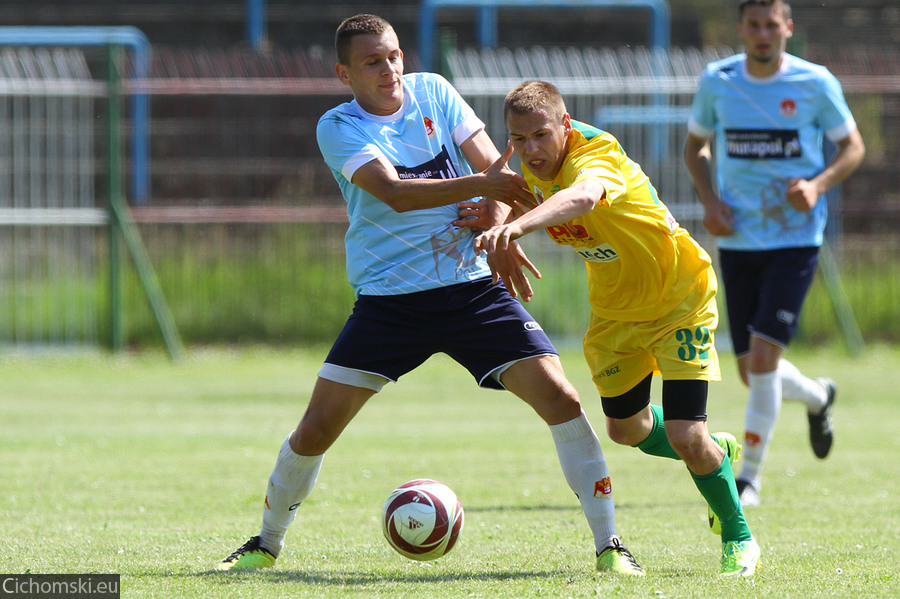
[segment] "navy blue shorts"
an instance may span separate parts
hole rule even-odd
[[[795,334],[802,305],[815,275],[818,258],[818,246],[759,251],[720,250],[720,267],[734,352],[739,357],[748,353],[751,335],[758,336],[782,347],[786,347]]]
[[[325,363],[383,376],[393,382],[419,366],[435,353],[443,352],[465,367],[482,387],[503,389],[490,373],[511,362],[542,355],[559,355],[541,327],[516,299],[511,296],[502,283],[494,285],[489,277],[477,281],[408,294],[388,296],[361,295],[357,299],[352,313],[326,359]]]

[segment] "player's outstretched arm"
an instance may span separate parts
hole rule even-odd
[[[488,151],[476,154],[477,162],[470,157],[474,138],[482,136],[494,148],[486,133],[481,130],[460,146],[475,168],[482,168],[481,172],[466,176],[447,179],[401,179],[393,166],[383,157],[379,157],[357,169],[351,182],[387,204],[397,212],[432,208],[464,201],[479,196],[486,196],[507,204],[526,203],[534,200],[525,185],[523,178],[507,167],[505,159],[493,148],[493,155],[497,157],[494,162],[487,162],[484,157],[490,155]],[[481,148],[485,142],[478,142]]]
[[[543,203],[527,213],[504,224],[492,227],[478,236],[475,243],[476,250],[488,252],[488,260],[494,274],[494,280],[502,279],[515,297],[512,286],[516,286],[526,302],[534,295],[530,283],[525,275],[523,266],[528,268],[540,279],[539,272],[521,250],[516,240],[529,233],[547,227],[568,222],[591,211],[605,195],[605,188],[598,179],[586,179],[556,193]]]
[[[589,178],[578,181],[571,186],[556,193],[532,210],[502,225],[496,226],[480,234],[476,239],[476,250],[482,250],[490,253],[506,250],[513,241],[532,232],[552,226],[563,224],[590,213],[605,196],[606,191],[600,179]]]

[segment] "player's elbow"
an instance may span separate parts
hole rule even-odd
[[[685,142],[683,149],[683,159],[689,164],[693,161],[702,160],[711,158],[711,152],[709,140],[698,137],[689,133]]]
[[[606,196],[606,189],[601,181],[593,179],[587,179],[572,188],[573,193],[569,195],[569,201],[573,206],[576,212],[581,215],[587,214],[593,210]]]
[[[849,155],[849,164],[853,170],[861,164],[866,154],[866,147],[862,137],[858,130],[856,130],[844,140],[844,146],[841,152]]]
[[[382,200],[397,213],[403,213],[422,208],[415,203],[415,202],[405,198],[392,198],[388,200]]]
[[[861,136],[860,136],[856,145],[856,154],[857,158],[856,167],[862,162],[865,157],[867,150],[864,142]]]
[[[402,189],[399,185],[385,184],[376,186],[368,191],[397,213],[401,213],[410,211],[416,208],[413,198],[407,193],[403,193]]]
[[[415,209],[415,199],[419,194],[408,188],[409,182],[399,178],[393,166],[383,164],[378,160],[373,160],[357,170],[350,182],[387,205],[396,212],[400,213]]]
[[[602,195],[599,196],[591,194],[589,195],[585,195],[574,199],[573,202],[574,212],[580,215],[585,215],[591,212],[595,208],[602,198]]]

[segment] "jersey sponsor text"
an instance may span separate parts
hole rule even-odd
[[[572,248],[585,260],[591,262],[611,262],[619,259],[619,255],[611,245],[607,243],[593,248],[577,247]]]
[[[450,158],[449,152],[445,146],[442,146],[441,152],[433,159],[413,167],[395,166],[396,170],[400,179],[450,179],[458,177],[457,173]]]
[[[728,156],[732,158],[759,159],[778,159],[799,158],[802,154],[798,130],[766,129],[726,129],[725,134]]]

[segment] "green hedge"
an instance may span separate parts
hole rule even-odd
[[[200,344],[259,342],[285,344],[329,343],[334,339],[352,309],[353,293],[346,279],[342,239],[343,226],[295,225],[245,226],[199,231],[197,227],[186,227],[177,233],[162,227],[143,232],[164,292],[185,344]],[[553,338],[561,342],[580,342],[589,312],[583,263],[568,251],[540,238],[527,239],[526,249],[544,276],[534,282],[535,298],[527,307]],[[843,268],[843,285],[865,340],[900,341],[900,312],[896,308],[900,290],[900,260],[870,259]],[[841,333],[828,292],[820,276],[813,286],[805,306],[796,343],[804,346],[840,341]],[[161,338],[134,270],[129,267],[125,279],[127,343],[138,346],[161,344]],[[720,338],[724,338],[728,325],[721,302]]]

